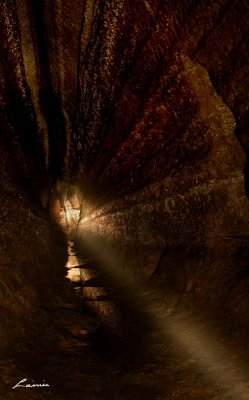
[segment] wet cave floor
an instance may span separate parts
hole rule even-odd
[[[68,274],[76,293],[74,301],[58,304],[49,313],[49,326],[27,346],[19,348],[19,352],[4,354],[0,366],[3,383],[0,394],[0,399],[23,399],[27,400],[43,399],[126,400],[169,400],[177,399],[181,400],[222,399],[233,398],[226,395],[227,385],[216,385],[205,375],[205,369],[200,369],[194,357],[185,352],[178,341],[166,336],[163,328],[153,322],[148,304],[151,298],[153,312],[160,312],[157,301],[152,296],[157,296],[148,285],[143,287],[144,292],[137,297],[137,306],[133,308],[126,301],[130,293],[118,292],[107,285],[104,275],[95,268],[93,261],[77,253],[74,242],[69,242]],[[11,389],[14,384],[26,378],[28,383],[48,383],[49,387]]]

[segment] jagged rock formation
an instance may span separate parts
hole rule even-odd
[[[249,69],[248,65],[249,1],[217,0],[213,1],[117,0],[51,1],[3,0],[0,7],[1,39],[1,138],[1,198],[2,286],[0,343],[4,348],[21,335],[28,336],[34,315],[39,315],[35,329],[46,322],[46,314],[40,312],[41,307],[49,307],[49,300],[58,284],[54,280],[55,273],[62,278],[65,254],[54,263],[50,246],[56,246],[56,238],[46,213],[52,189],[60,181],[66,188],[69,181],[83,194],[80,226],[132,252],[139,268],[159,282],[165,293],[173,293],[184,302],[193,299],[222,315],[224,324],[242,338],[248,334],[248,241],[249,237],[248,170],[246,159],[249,155],[248,117]]]

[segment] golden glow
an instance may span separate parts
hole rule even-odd
[[[63,208],[61,221],[64,221],[64,226],[70,225],[75,235],[77,232],[77,243],[81,243],[91,259],[95,260],[100,269],[108,274],[121,288],[128,287],[133,299],[137,301],[134,307],[143,304],[144,309],[148,314],[155,327],[163,333],[164,342],[159,344],[166,348],[170,346],[179,348],[179,354],[188,359],[190,364],[201,371],[210,384],[222,391],[222,399],[241,400],[249,400],[248,380],[245,367],[236,353],[236,349],[232,350],[222,336],[213,332],[204,316],[196,319],[183,309],[177,309],[173,306],[168,308],[162,300],[162,294],[145,284],[141,276],[130,267],[128,261],[121,252],[104,237],[105,226],[98,227],[97,222],[89,219],[85,211],[84,219],[80,219],[79,208],[73,208],[72,203],[66,201]],[[121,317],[115,303],[108,301],[90,302],[88,307],[92,307],[102,321],[111,321],[112,327],[118,330]],[[72,268],[84,262],[76,257],[73,250],[73,240],[69,245],[69,256],[67,265],[69,279],[75,282],[86,282],[94,276],[86,269]],[[81,288],[80,291],[83,297],[97,297],[105,294],[104,288]],[[93,230],[98,233],[93,234]]]
[[[79,222],[81,213],[79,200],[78,196],[75,192],[72,194],[68,194],[69,189],[65,189],[57,192],[60,193],[54,198],[52,200],[51,207],[50,205],[51,216],[55,223],[59,225],[65,233],[69,235],[77,231],[78,222]]]
[[[142,280],[135,279],[136,275],[130,270],[128,265],[124,266],[126,260],[122,260],[122,255],[118,256],[118,252],[108,242],[93,234],[82,229],[78,233],[78,237],[87,247],[89,252],[115,280],[122,282],[121,286],[127,286],[138,304],[143,304],[144,308],[154,323],[156,329],[160,330],[164,336],[164,345],[166,349],[169,346],[178,347],[183,356],[187,356],[192,364],[200,369],[208,381],[222,391],[224,399],[239,400],[249,400],[249,384],[246,372],[246,368],[235,352],[231,350],[229,345],[227,345],[223,337],[218,335],[212,331],[208,322],[205,322],[204,317],[196,322],[193,316],[191,317],[190,312],[178,311],[173,307],[167,309],[165,304],[160,299],[161,295],[157,290],[156,294],[152,287],[149,290]]]

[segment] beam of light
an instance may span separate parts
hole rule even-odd
[[[86,230],[82,226],[78,232],[78,241],[86,252],[95,260],[97,264],[109,274],[114,281],[119,282],[119,287],[129,287],[129,297],[134,303],[134,307],[141,307],[145,308],[150,320],[153,321],[155,327],[163,332],[164,344],[167,347],[169,343],[176,344],[181,348],[182,353],[186,355],[192,362],[192,364],[199,368],[209,382],[222,391],[224,398],[234,400],[249,400],[249,390],[248,377],[246,373],[247,368],[243,364],[241,360],[236,356],[236,352],[230,350],[224,342],[222,337],[219,337],[210,330],[204,322],[194,323],[192,318],[180,311],[174,312],[166,307],[160,299],[160,293],[148,288],[143,279],[138,280],[138,274],[133,272],[121,253],[116,248],[99,236],[93,234]]]
[[[110,333],[114,332],[117,337],[122,337],[122,330],[120,329],[122,322],[122,315],[120,311],[115,302],[104,298],[108,295],[104,287],[78,287],[78,293],[83,296],[84,299],[88,299],[92,300],[96,299],[98,301],[92,301],[88,303],[88,308],[94,312],[98,317],[101,322]],[[92,279],[99,276],[98,272],[88,268],[77,268],[77,266],[82,266],[87,260],[75,253],[74,248],[74,242],[68,240],[68,263],[65,265],[68,269],[67,279],[68,278],[77,285],[83,282],[86,283]],[[98,299],[102,296],[105,300],[101,301]]]
[[[243,371],[241,367],[242,363],[238,359],[234,353],[227,349],[221,338],[218,338],[208,332],[205,331],[205,326],[198,326],[190,320],[186,320],[180,314],[170,318],[164,327],[166,333],[176,340],[181,347],[205,373],[208,379],[224,390],[225,397],[234,400],[249,400],[249,393],[248,374]]]
[[[77,225],[79,221],[80,217],[80,205],[78,195],[74,192],[69,194],[65,190],[54,198],[50,207],[51,216],[54,222],[59,225],[62,230],[69,236],[77,230]]]
[[[222,391],[222,398],[233,400],[249,400],[248,369],[237,356],[236,351],[232,351],[223,338],[212,331],[203,317],[202,321],[196,321],[185,312],[166,305],[161,299],[163,295],[157,288],[153,288],[134,268],[127,258],[127,253],[121,251],[110,242],[110,234],[108,240],[95,233],[98,229],[95,221],[90,221],[85,211],[84,218],[80,219],[79,207],[73,207],[72,203],[64,205],[61,211],[61,218],[60,223],[65,230],[73,234],[81,253],[94,260],[98,269],[106,273],[112,282],[120,291],[125,289],[127,293],[126,299],[135,310],[145,310],[149,319],[153,324],[155,329],[159,329],[163,334],[163,347],[173,346],[177,345],[181,350],[182,356],[188,358],[191,364],[201,370],[210,384]],[[91,304],[102,321],[113,320],[111,328],[117,330],[122,317],[118,313],[118,308],[113,304],[104,301]],[[93,277],[85,269],[84,273],[77,268],[71,269],[81,262],[73,251],[73,241],[69,242],[69,258],[67,266],[69,270],[69,278],[73,281],[82,280],[86,281]],[[99,288],[89,288],[85,290],[84,295],[100,295]],[[67,228],[71,224],[70,230]]]

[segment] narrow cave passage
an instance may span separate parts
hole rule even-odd
[[[249,400],[248,346],[249,240],[249,206],[246,187],[249,149],[248,142],[249,66],[249,1],[207,0],[93,0],[2,0],[0,7],[1,41],[0,58],[0,194],[0,268],[0,343],[1,359],[0,400],[67,400],[71,398],[89,400]]]

